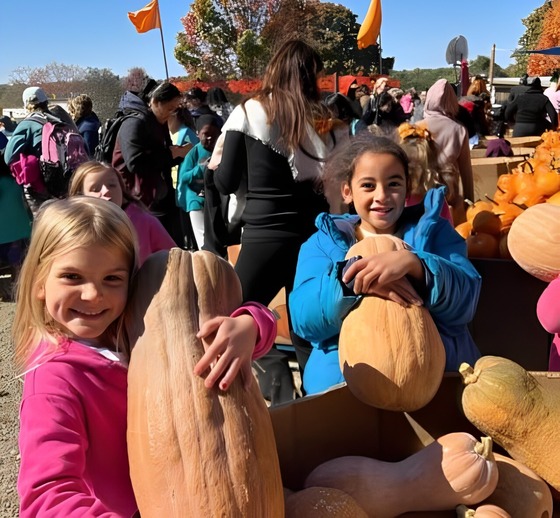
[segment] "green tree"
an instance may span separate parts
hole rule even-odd
[[[488,57],[479,55],[473,60],[469,61],[469,73],[472,75],[480,75],[489,76],[491,59]],[[498,65],[499,64],[494,63],[494,68],[493,73],[494,77],[507,77],[507,74],[503,68]]]
[[[361,25],[356,20],[356,15],[347,8],[341,5],[327,2],[321,2],[316,5],[317,16],[310,20],[311,31],[318,51],[323,59],[327,73],[355,74],[360,73],[368,75],[379,71],[379,49],[378,45],[371,46],[361,50],[357,48],[357,36]],[[391,62],[387,62],[384,66],[393,64]],[[383,71],[387,73],[388,69]]]

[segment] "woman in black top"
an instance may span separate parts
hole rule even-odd
[[[348,139],[346,125],[333,126],[328,110],[321,100],[316,78],[323,68],[321,59],[314,49],[302,41],[294,40],[285,43],[273,56],[264,74],[261,88],[254,96],[235,108],[224,126],[209,167],[215,170],[213,181],[222,194],[246,192],[245,198],[238,200],[243,228],[240,253],[235,268],[242,285],[244,300],[252,300],[268,305],[283,286],[288,294],[292,288],[300,245],[315,231],[314,219],[321,211],[328,211],[328,204],[321,190],[321,177],[324,161],[335,146]],[[305,356],[298,356],[301,368],[305,363]]]

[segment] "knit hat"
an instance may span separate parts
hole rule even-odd
[[[28,105],[28,104],[37,105],[48,101],[48,97],[42,88],[38,87],[28,87],[23,91],[22,98],[24,107]]]

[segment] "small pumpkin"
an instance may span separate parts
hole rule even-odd
[[[133,345],[128,376],[128,425],[127,438],[132,485],[142,517],[225,516],[239,518],[284,517],[284,497],[274,434],[268,410],[256,382],[247,391],[238,377],[225,394],[217,388],[207,389],[202,378],[193,374],[194,367],[204,352],[203,344],[196,336],[200,323],[216,315],[229,315],[241,302],[241,286],[233,269],[228,262],[209,252],[191,253],[176,248],[151,255],[139,270],[126,319],[126,331]]]
[[[543,203],[529,208],[514,220],[508,235],[508,246],[513,259],[525,270],[532,275],[546,282],[554,280],[560,273],[560,206],[548,203]]]
[[[508,452],[510,456],[528,467],[556,489],[560,491],[560,449],[553,447],[560,442],[560,392],[541,385],[538,380],[518,364],[508,359],[494,356],[484,356],[472,367],[464,362],[459,369],[465,385],[462,396],[462,405],[465,415],[474,426],[491,437]]]
[[[472,221],[472,229],[473,233],[477,233],[481,232],[497,236],[499,235],[502,227],[501,221],[498,215],[491,211],[484,210],[479,212],[478,212]]]
[[[339,342],[339,356],[340,366],[349,389],[362,402],[378,408],[399,411],[413,411],[425,406],[434,396],[442,380],[445,364],[445,350],[438,331],[429,312],[425,307],[413,306],[406,308],[396,303],[373,296],[365,296],[355,308],[351,310],[343,322]],[[405,243],[393,236],[379,235],[363,239],[349,249],[346,258],[358,255],[364,257],[405,247]]]
[[[471,233],[473,228],[472,224],[469,220],[459,224],[455,227],[456,232],[460,234],[466,240]]]
[[[467,244],[467,252],[469,257],[476,258],[496,258],[499,254],[499,237],[483,232],[469,235],[466,240]]]

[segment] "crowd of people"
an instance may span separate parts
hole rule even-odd
[[[237,311],[218,320],[227,363],[208,361],[220,390],[227,390],[235,376],[252,363],[264,396],[274,405],[297,397],[289,361],[291,354],[275,344],[277,316],[267,308],[277,294],[285,289],[291,342],[302,378],[301,396],[318,393],[344,380],[338,361],[338,340],[343,318],[366,295],[376,295],[404,306],[423,305],[431,313],[446,349],[446,371],[456,371],[462,362],[474,363],[480,354],[468,331],[479,297],[481,278],[467,257],[466,243],[453,227],[465,220],[465,199],[475,199],[470,153],[473,137],[488,134],[489,95],[483,78],[474,77],[466,96],[459,98],[453,85],[442,78],[424,92],[388,87],[388,77],[380,77],[371,85],[345,84],[343,90],[324,96],[317,83],[325,65],[316,50],[299,39],[284,43],[271,58],[258,90],[234,107],[223,90],[194,88],[183,93],[169,81],[159,83],[149,78],[128,86],[119,103],[119,127],[110,161],[95,160],[102,126],[89,95],[78,95],[70,101],[68,113],[52,106],[43,88],[29,87],[23,93],[23,102],[31,115],[10,130],[0,160],[0,262],[9,266],[17,287],[14,338],[17,364],[24,378],[20,436],[21,468],[18,484],[22,516],[55,515],[133,516],[137,510],[128,474],[126,447],[126,368],[131,350],[120,330],[134,271],[154,252],[178,247],[188,250],[208,250],[231,261],[241,282],[243,303]],[[537,78],[508,102],[505,117],[514,122],[514,135],[537,134],[558,124],[557,82],[543,93]],[[47,125],[67,136],[82,136],[81,163],[63,170],[64,193],[52,191],[44,158],[44,132]],[[374,234],[392,234],[407,243],[406,249],[365,257],[345,258],[351,245]]]

